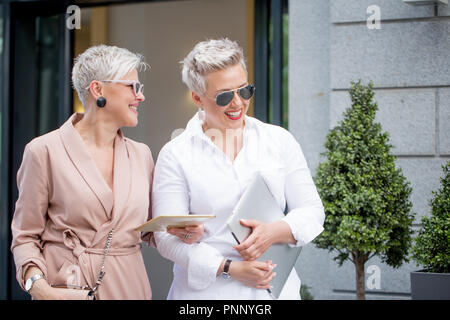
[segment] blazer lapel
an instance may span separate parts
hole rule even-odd
[[[110,220],[100,227],[91,245],[95,246],[99,243],[103,242],[108,233],[112,229],[117,227],[117,221],[121,214],[126,214],[126,204],[131,191],[131,165],[130,156],[126,144],[126,138],[124,138],[121,130],[119,130],[114,143],[114,179],[113,184],[114,192],[114,204],[112,209],[111,220]],[[113,243],[115,238],[113,235]]]
[[[89,186],[101,203],[108,217],[110,217],[112,212],[114,201],[114,196],[112,191],[107,184],[97,167],[94,161],[88,151],[84,142],[78,132],[73,125],[73,121],[81,119],[84,115],[75,112],[60,128],[60,135],[66,151],[74,165],[82,177]],[[116,182],[114,180],[114,187],[116,186]]]
[[[125,208],[129,195],[131,191],[131,165],[130,156],[126,144],[126,139],[124,138],[121,129],[118,133],[115,140],[114,163],[114,179],[113,183],[114,191],[114,205],[112,215],[112,219],[113,221],[118,218],[118,217]]]

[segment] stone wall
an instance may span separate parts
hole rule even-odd
[[[439,178],[442,174],[441,165],[450,160],[450,7],[414,6],[406,4],[401,0],[290,0],[289,5],[290,22],[289,27],[289,128],[301,144],[313,175],[322,159],[320,153],[324,151],[325,136],[342,118],[343,111],[351,105],[348,91],[351,81],[361,79],[365,84],[372,80],[375,88],[375,98],[379,107],[376,119],[389,134],[396,161],[413,188],[412,198],[415,215],[414,230],[420,228],[420,217],[430,214],[429,202],[432,191],[439,187]],[[355,299],[355,272],[352,263],[347,263],[340,267],[333,261],[334,254],[315,248],[312,243],[304,248],[297,266],[302,282],[308,286],[315,299]],[[410,299],[410,287],[409,272],[419,268],[413,261],[395,270],[374,258],[367,262],[366,268],[374,264],[380,271],[380,288],[366,289],[366,299]],[[375,4],[380,10],[380,29],[368,29],[367,20],[372,13],[367,13],[367,8]]]

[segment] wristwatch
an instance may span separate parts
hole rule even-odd
[[[25,290],[29,293],[35,281],[42,279],[46,279],[45,278],[42,274],[37,274],[27,279],[27,280],[25,284]]]
[[[227,259],[224,265],[224,268],[222,273],[222,277],[225,279],[230,279],[231,277],[229,273],[229,267],[232,261],[233,260]]]

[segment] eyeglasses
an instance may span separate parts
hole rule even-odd
[[[144,90],[144,84],[141,83],[137,81],[131,80],[103,80],[100,82],[104,82],[119,83],[124,84],[128,86],[132,86],[133,90],[134,93],[136,97],[141,93],[143,94]],[[86,89],[87,90],[89,89],[89,85]]]
[[[103,82],[120,83],[128,85],[133,87],[133,90],[136,97],[141,93],[143,94],[144,90],[144,84],[141,83],[137,81],[131,80],[103,80]]]
[[[225,107],[226,106],[233,100],[234,96],[234,92],[238,92],[239,96],[246,100],[249,100],[253,95],[255,91],[255,86],[250,84],[243,87],[236,89],[222,92],[216,95],[215,100],[216,104],[221,107]]]

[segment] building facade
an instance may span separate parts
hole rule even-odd
[[[370,81],[374,82],[375,98],[379,108],[376,119],[389,134],[397,165],[411,184],[413,210],[417,214],[412,229],[419,230],[421,216],[430,214],[429,202],[432,191],[438,189],[443,164],[450,159],[450,9],[447,5],[440,6],[430,5],[414,6],[399,0],[308,0],[300,1],[290,0],[289,5],[289,128],[301,144],[312,173],[323,159],[319,154],[324,151],[325,136],[342,118],[343,111],[351,106],[348,91],[351,82],[360,79],[366,84]],[[309,244],[303,250],[297,265],[303,284],[307,285],[315,299],[354,299],[356,295],[356,276],[353,264],[349,262],[340,267],[333,261],[334,254]],[[366,299],[410,299],[410,271],[421,269],[412,261],[395,270],[374,257],[366,263]]]

